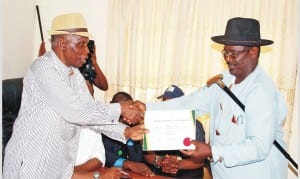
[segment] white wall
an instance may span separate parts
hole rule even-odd
[[[4,0],[2,8],[3,8],[3,29],[3,35],[2,39],[3,45],[3,52],[2,67],[3,71],[2,76],[3,79],[22,76],[28,66],[28,62],[31,62],[33,41],[33,21],[34,9],[33,2],[29,2],[13,0]]]
[[[38,1],[30,0],[23,1],[17,0],[3,0],[3,6],[1,6],[3,14],[3,39],[3,54],[1,55],[2,65],[2,79],[5,79],[19,77],[23,77],[30,65],[38,55],[39,46],[41,41],[38,22],[35,5],[39,5],[40,14],[42,23],[44,37],[47,50],[50,50],[49,36],[47,32],[51,27],[53,17],[64,13],[75,12],[79,12],[83,14],[86,20],[90,33],[93,34],[96,45],[98,63],[99,63],[105,73],[106,70],[104,69],[105,63],[106,28],[107,20],[107,12],[108,0],[64,0],[66,1],[58,0],[53,0],[49,1],[45,0],[36,0]],[[95,89],[95,95],[96,99],[103,99],[103,93],[99,90]]]
[[[2,65],[3,57],[3,39],[2,41],[3,37],[3,29],[2,27],[4,26],[3,19],[4,19],[3,16],[4,12],[3,14],[4,10],[3,11],[4,7],[3,9],[4,5],[3,7],[3,1],[0,1],[0,61]],[[2,67],[0,71],[0,76],[2,76]],[[2,82],[1,84],[1,90],[2,88]],[[1,108],[2,110],[2,105]]]

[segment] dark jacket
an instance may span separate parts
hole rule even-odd
[[[133,141],[134,146],[130,146],[121,142],[114,140],[102,134],[102,138],[105,149],[105,151],[106,161],[105,166],[110,167],[114,166],[114,163],[121,157],[128,160],[132,161],[141,162],[143,161],[143,156],[142,147],[140,143],[136,141]]]

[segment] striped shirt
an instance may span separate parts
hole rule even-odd
[[[89,92],[84,79],[77,68],[67,67],[61,62],[53,51],[49,51],[45,55],[40,57],[36,60],[28,71],[24,78],[22,100],[19,114],[14,124],[12,136],[7,145],[5,152],[3,171],[3,178],[12,179],[18,178],[31,179],[43,179],[47,178],[56,179],[60,179],[71,178],[73,171],[78,146],[80,127],[94,125],[93,128],[115,139],[125,142],[123,133],[126,126],[118,122],[121,111],[119,103],[111,104],[103,104],[94,100]]]

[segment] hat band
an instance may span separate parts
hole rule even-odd
[[[231,40],[223,39],[222,41],[236,42],[237,43],[241,42],[245,42],[248,43],[246,42],[252,43],[261,42],[261,40]]]
[[[86,28],[76,28],[72,29],[66,29],[56,30],[59,31],[65,31],[70,33],[79,32],[88,32],[88,29]]]

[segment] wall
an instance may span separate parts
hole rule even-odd
[[[4,0],[2,8],[3,8],[3,27],[3,38],[2,36],[3,48],[2,69],[3,69],[2,78],[3,79],[22,76],[26,70],[28,66],[28,62],[31,63],[33,40],[33,17],[34,9],[33,2],[19,2],[16,0]],[[20,4],[17,6],[15,5]]]

